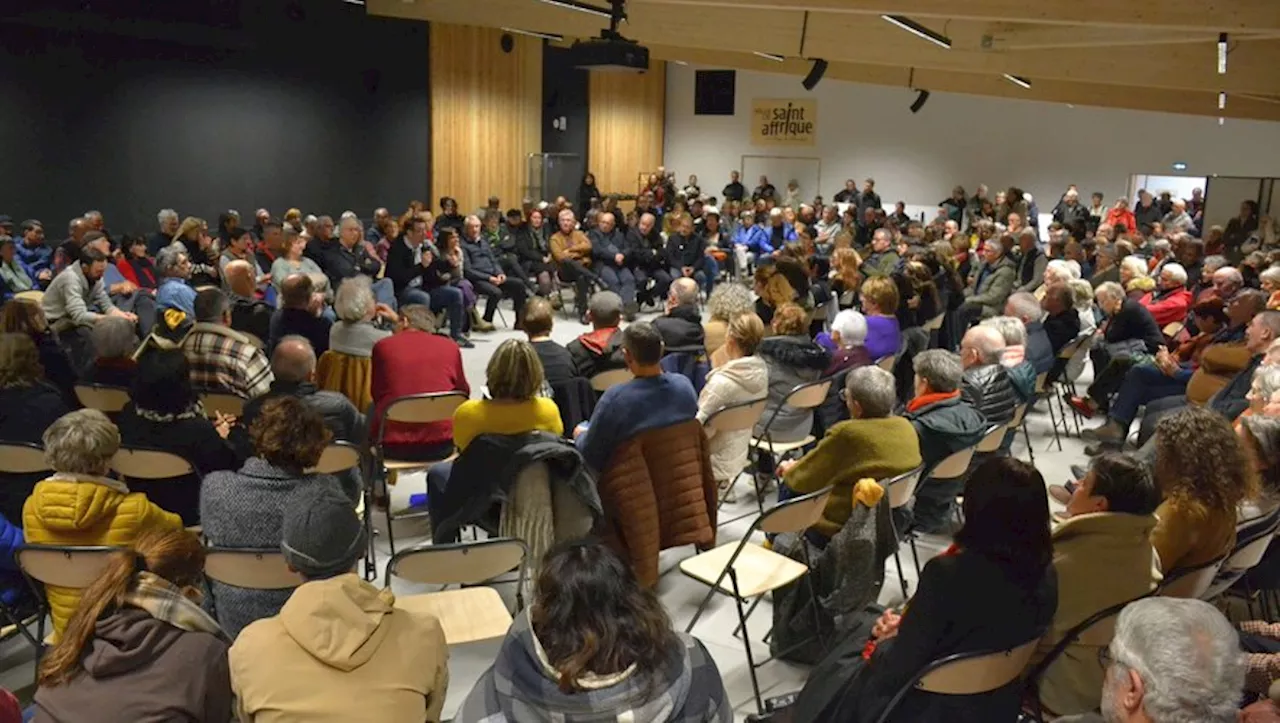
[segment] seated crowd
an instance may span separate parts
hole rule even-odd
[[[48,611],[53,630],[39,663],[34,721],[132,721],[441,720],[449,683],[449,646],[440,619],[361,576],[380,508],[391,526],[390,469],[427,469],[425,492],[410,499],[431,518],[434,543],[458,541],[461,526],[527,534],[532,596],[504,637],[494,662],[455,709],[458,723],[548,720],[733,721],[718,665],[700,641],[676,630],[657,593],[656,549],[716,546],[716,514],[744,473],[760,499],[776,485],[778,502],[829,492],[818,519],[799,536],[804,562],[878,598],[884,568],[865,584],[833,563],[869,539],[878,565],[906,537],[942,540],[903,606],[854,608],[836,616],[808,682],[788,709],[793,721],[1015,721],[1023,708],[1084,721],[1229,721],[1246,702],[1255,720],[1280,720],[1266,690],[1280,675],[1280,637],[1265,619],[1233,627],[1209,604],[1171,596],[1180,579],[1222,561],[1280,519],[1280,264],[1273,223],[1246,204],[1227,228],[1202,228],[1203,197],[1085,205],[1069,187],[1043,232],[1030,194],[957,188],[927,224],[884,209],[873,181],[848,182],[832,204],[800,202],[795,181],[782,198],[764,176],[750,194],[734,172],[719,199],[659,168],[626,211],[587,174],[578,195],[501,211],[499,198],[467,216],[446,196],[436,216],[415,201],[401,217],[377,208],[371,221],[258,210],[250,227],[229,211],[215,225],[165,209],[153,236],[112,236],[98,211],[74,220],[67,240],[50,245],[39,220],[0,226],[0,444],[39,446],[47,472],[0,470],[0,546],[112,547],[92,586],[25,586],[12,561],[0,566],[0,600],[9,616]],[[1091,459],[1058,486],[1011,453],[1030,409],[1053,404],[1103,424],[1084,433]],[[1027,679],[974,695],[938,695],[913,685],[925,665],[953,654],[1027,649]],[[280,551],[296,587],[248,589],[204,578],[209,550]],[[508,302],[520,332],[490,352],[476,399],[462,361]],[[188,463],[177,478],[127,479],[116,467],[130,449],[166,453]],[[567,290],[587,330],[563,346],[551,334]],[[330,475],[316,470],[336,442],[353,444],[362,463]],[[1280,550],[1266,551],[1251,590],[1280,588]],[[531,502],[525,465],[545,462],[551,498]],[[453,399],[450,414],[398,413],[407,398]],[[891,503],[887,481],[908,476],[919,480],[907,504]],[[720,413],[746,408],[759,417],[731,426]],[[1094,375],[1084,394],[1072,393],[1087,360]],[[958,458],[968,468],[932,479]],[[1104,626],[1079,627],[1109,608]]]

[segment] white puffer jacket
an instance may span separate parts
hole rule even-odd
[[[768,367],[764,360],[756,356],[748,356],[729,361],[709,373],[704,387],[699,397],[697,419],[703,423],[714,413],[727,406],[738,403],[766,398],[768,390]],[[737,476],[745,466],[751,434],[751,429],[718,434],[713,430],[706,430],[710,443],[711,465],[716,481],[728,480]]]

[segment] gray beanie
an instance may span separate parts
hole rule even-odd
[[[326,579],[350,572],[365,552],[365,530],[349,498],[334,485],[316,480],[301,485],[290,495],[285,506],[281,550],[289,565],[307,579]]]

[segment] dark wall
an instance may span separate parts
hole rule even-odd
[[[0,213],[44,220],[50,236],[62,234],[67,219],[90,209],[102,210],[112,231],[150,232],[158,209],[168,207],[215,222],[218,213],[232,207],[248,220],[259,206],[279,216],[289,207],[336,216],[348,208],[367,218],[379,204],[401,211],[411,198],[428,198],[429,108],[426,24],[367,17],[363,7],[337,1],[296,3],[274,0],[181,0],[187,17],[155,16],[166,3],[84,0],[67,5],[56,0],[0,15],[0,144],[5,154],[0,181]]]
[[[553,159],[543,197],[553,199],[559,194],[574,200],[584,173],[588,148],[589,107],[587,71],[574,67],[569,59],[569,50],[544,44],[543,77],[542,149],[544,153],[575,154],[576,158]],[[554,126],[553,121],[561,118],[565,120],[562,129]]]

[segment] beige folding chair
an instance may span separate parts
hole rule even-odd
[[[522,540],[510,538],[491,538],[486,540],[438,545],[426,544],[396,553],[387,564],[385,586],[390,587],[393,576],[419,584],[443,585],[458,584],[460,589],[396,597],[396,606],[407,610],[429,612],[440,621],[447,644],[452,645],[503,637],[514,619],[494,587],[469,587],[490,581],[513,570],[518,570],[516,582],[517,611],[522,608],[528,547]]]
[[[907,472],[879,482],[889,496],[890,511],[899,509],[909,504],[919,483],[925,466],[920,466]],[[894,556],[897,567],[904,600],[909,597],[908,586],[903,573],[899,553],[900,542],[895,525],[894,530]],[[918,554],[915,547],[915,538],[914,534],[907,534],[914,556],[918,561]],[[890,520],[892,526],[892,514]]]
[[[914,690],[941,695],[976,695],[996,690],[1014,682],[1026,668],[1040,641],[1040,634],[1030,640],[1012,648],[991,652],[985,651],[950,655],[931,662],[917,673],[898,690],[877,720],[881,723],[885,723],[891,719],[895,710],[909,692]]]
[[[593,390],[601,393],[614,386],[631,381],[634,377],[630,370],[625,368],[600,372],[594,375],[588,380]]]
[[[359,449],[350,442],[342,440],[332,442],[326,446],[317,465],[306,470],[309,473],[332,475],[342,473],[359,466],[361,462]]]
[[[928,484],[934,482],[949,482],[964,478],[967,474],[974,454],[977,450],[977,445],[957,451],[937,464],[922,481],[921,484]],[[914,560],[918,575],[921,569],[917,556]],[[913,539],[913,557],[916,552]],[[910,534],[914,536],[915,532],[913,530]]]
[[[301,575],[290,569],[282,553],[275,548],[255,549],[243,549],[211,547],[207,550],[204,571],[209,580],[244,589],[269,590],[292,589],[305,582]]]
[[[12,474],[32,474],[52,471],[51,467],[45,460],[44,450],[39,446],[31,443],[13,442],[0,443],[0,472]]]
[[[1007,426],[1003,425],[992,425],[982,439],[978,443],[975,452],[987,454],[997,452],[999,449],[1007,430]]]
[[[411,424],[425,424],[452,419],[455,410],[468,399],[467,395],[458,391],[406,395],[393,400],[386,408],[378,425],[379,432],[373,448],[375,471],[387,476],[404,472],[429,469],[437,463],[454,459],[456,454],[441,460],[419,461],[386,458],[383,442],[388,422]],[[393,521],[427,517],[427,512],[397,515],[392,511],[388,493],[386,511],[387,539],[391,553],[395,555]],[[366,522],[371,527],[367,531],[372,541],[371,516],[366,515]]]
[[[938,315],[927,321],[922,325],[922,330],[928,333],[940,330],[945,320],[945,313]]]
[[[86,588],[96,581],[110,560],[110,555],[124,548],[104,546],[69,546],[25,545],[17,551],[16,558],[40,608],[37,636],[37,640],[45,640],[45,621],[49,613],[49,608],[45,594],[40,585],[79,590]],[[37,644],[37,655],[41,650],[41,646]]]
[[[1007,425],[1007,429],[1015,430],[1015,440],[1016,438],[1016,431],[1020,428],[1024,436],[1024,440],[1026,444],[1030,462],[1034,467],[1034,452],[1032,446],[1026,421],[1026,415],[1029,405],[1025,403],[1016,406],[1014,410],[1014,414],[1011,420]]]
[[[806,545],[800,545],[804,562],[797,561],[750,541],[756,531],[770,534],[791,533],[802,534],[820,519],[831,494],[832,486],[819,491],[784,501],[759,516],[740,541],[727,543],[685,559],[679,565],[684,574],[710,587],[686,629],[686,633],[690,633],[716,591],[731,596],[735,601],[758,710],[763,711],[756,669],[773,658],[754,663],[747,628],[747,613],[742,606],[747,598],[756,598],[756,603],[766,594],[791,583],[805,575],[810,567]],[[805,576],[810,595],[815,599],[811,578]]]
[[[753,436],[750,444],[758,460],[763,450],[776,459],[771,472],[775,485],[779,480],[777,473],[777,462],[781,462],[788,454],[801,449],[815,442],[815,437],[810,433],[798,440],[787,442],[776,442],[772,440],[771,431],[774,421],[784,406],[800,410],[815,410],[824,403],[834,380],[829,377],[798,385],[792,389],[782,403],[770,415],[760,436]],[[757,504],[761,515],[764,511],[762,488],[753,479],[753,485],[756,489]],[[737,521],[740,517],[725,522]]]
[[[135,448],[120,448],[112,458],[111,468],[125,479],[154,480],[172,479],[195,473],[193,465],[183,458],[173,453],[156,450]]]
[[[206,413],[212,419],[217,412],[230,416],[238,418],[242,416],[245,402],[243,398],[233,394],[217,392],[204,392],[199,395]]]
[[[44,291],[34,289],[15,293],[13,299],[31,301],[37,304],[41,304],[44,295]]]
[[[896,355],[887,355],[875,361],[875,365],[886,371],[893,373],[896,360]]]
[[[1180,598],[1202,599],[1209,590],[1219,570],[1226,559],[1225,555],[1191,567],[1173,570],[1169,573],[1159,587],[1156,594],[1160,596]]]
[[[84,407],[101,411],[107,414],[119,413],[130,401],[129,390],[123,388],[99,385],[75,385],[75,392],[79,401]]]
[[[762,416],[767,404],[767,398],[763,398],[729,405],[714,412],[704,421],[704,428],[714,431],[718,434],[752,430]],[[725,494],[737,483],[737,474],[733,479],[729,480],[729,486]],[[720,506],[724,503],[725,496],[721,495]],[[732,520],[722,522],[717,526],[723,526]]]
[[[1184,322],[1174,321],[1164,326],[1162,332],[1165,337],[1172,339],[1176,337],[1184,330],[1185,326]]]

